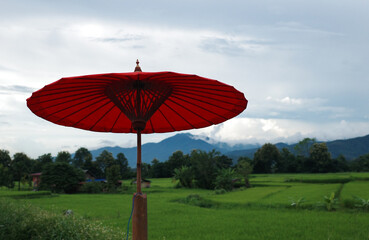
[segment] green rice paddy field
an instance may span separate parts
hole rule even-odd
[[[175,188],[171,179],[152,179],[152,187],[144,190],[148,197],[148,213],[149,239],[256,239],[356,239],[369,239],[369,209],[363,202],[357,202],[358,197],[369,202],[369,173],[342,173],[338,174],[286,174],[252,175],[251,182],[254,188],[246,189],[240,189],[224,194],[217,194],[213,191],[208,190]],[[6,198],[10,201],[26,202],[51,212],[61,213],[67,209],[73,210],[74,214],[90,221],[98,221],[121,232],[125,232],[132,205],[132,193],[120,194],[68,194],[52,195],[43,194],[32,197],[24,197],[24,191],[19,192],[2,189],[0,193],[0,197]],[[337,199],[333,206],[333,211],[327,211],[324,196],[329,196],[334,192]],[[197,201],[189,201],[193,204],[186,204],[184,200],[194,194],[198,195]],[[199,202],[205,202],[207,207],[199,207]],[[351,205],[344,204],[351,201]]]

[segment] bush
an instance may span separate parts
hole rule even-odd
[[[215,194],[218,195],[225,194],[227,191],[224,189],[217,189],[216,191],[215,189]]]
[[[216,177],[215,184],[215,188],[218,189],[224,189],[227,191],[231,191],[233,188],[234,171],[235,170],[230,169],[221,169],[219,172],[218,176]]]
[[[174,178],[175,180],[179,180],[179,184],[183,187],[187,188],[191,188],[192,187],[193,175],[191,167],[183,166],[180,168],[174,169]]]
[[[32,240],[65,239],[81,239],[85,240],[100,239],[107,239],[112,240],[125,238],[124,234],[119,233],[96,222],[87,221],[81,218],[72,216],[65,216],[47,212],[31,205],[18,202],[16,204],[11,201],[3,199],[0,199],[0,239],[15,240],[23,239]]]
[[[197,194],[192,194],[190,195],[189,195],[185,198],[184,199],[180,199],[179,202],[182,203],[191,205],[206,208],[210,208],[214,206],[214,205],[211,201],[204,199]]]
[[[85,183],[81,188],[80,191],[84,193],[101,193],[103,191],[103,187],[101,183],[102,182],[89,182]]]

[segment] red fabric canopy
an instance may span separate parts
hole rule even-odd
[[[57,124],[98,132],[135,133],[138,126],[142,129],[142,133],[157,133],[177,131],[205,127],[223,122],[240,114],[247,107],[247,101],[242,93],[238,91],[233,87],[214,80],[192,75],[169,72],[134,72],[130,73],[116,73],[91,75],[63,78],[33,93],[27,101],[27,105],[33,113],[40,117]]]

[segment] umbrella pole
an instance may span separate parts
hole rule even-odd
[[[133,197],[134,199],[134,207],[132,223],[132,240],[148,240],[147,213],[147,195],[141,193],[141,130],[137,130],[137,177],[136,182],[137,186],[137,190]]]
[[[137,185],[137,191],[136,191],[139,195],[141,192],[141,130],[138,130],[137,133],[137,177],[136,181]]]

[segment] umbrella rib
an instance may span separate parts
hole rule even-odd
[[[214,86],[218,88],[212,88],[207,87],[205,86],[209,86],[205,84],[200,86],[199,84],[189,85],[190,84],[182,85],[177,85],[176,83],[175,88],[178,89],[193,90],[194,88],[199,89],[204,89],[217,92],[225,92],[232,93],[234,94],[235,92],[230,89],[222,89],[219,87],[225,88],[224,86],[214,85]]]
[[[150,125],[151,125],[152,130],[153,134],[155,131],[151,118],[149,120]]]
[[[217,113],[203,107],[198,105],[195,105],[195,104],[185,100],[177,97],[176,96],[172,96],[172,98],[175,98],[185,102],[206,111],[215,115],[226,120],[227,118],[221,115],[217,114]],[[206,121],[208,121],[210,123],[214,124],[214,122],[212,122],[209,120],[203,118],[203,117],[192,111],[187,108],[186,108],[178,103],[170,99],[167,100],[177,104],[178,105],[182,107],[195,114]]]
[[[115,107],[114,103],[111,108],[107,111],[105,112],[101,118],[98,118],[100,119],[95,122],[95,124],[89,129],[91,130],[96,126],[98,122],[100,122],[111,110]],[[109,103],[108,101],[107,105]],[[105,103],[104,107],[106,105]]]
[[[205,104],[207,104],[218,108],[224,110],[228,112],[231,111],[233,112],[232,109],[225,108],[215,104],[211,103],[201,100],[194,98],[192,98],[188,96],[180,94],[175,95],[178,96],[180,96],[191,99],[196,101],[201,102]],[[196,105],[190,102],[187,102],[195,106],[199,106],[197,105]],[[178,98],[184,101],[187,101],[182,99],[182,98]]]
[[[114,123],[110,130],[111,133],[113,130],[113,129],[118,121],[118,120],[120,117],[122,113],[120,110],[119,114]]]
[[[203,91],[204,88],[201,87],[200,90],[196,90],[196,92],[202,93],[210,95],[214,95],[219,96],[225,98],[230,98],[239,100],[243,100],[244,98],[238,96],[242,96],[242,94],[235,94],[235,92],[233,91],[229,91],[222,89],[209,89],[209,91]],[[178,87],[180,88],[176,88],[176,91],[184,92],[193,93],[192,89],[189,87],[188,88],[184,87]],[[218,92],[224,93],[219,95]],[[224,95],[225,92],[230,94]]]
[[[80,105],[84,103],[85,102],[80,102],[80,103],[70,106],[67,107],[59,110],[55,112],[51,113],[45,117],[48,117],[60,112],[64,111],[73,107],[79,106]],[[64,117],[61,119],[65,119],[65,118],[70,116],[83,109],[87,107],[83,107],[79,109],[71,114]],[[88,107],[100,101],[98,100],[87,106]],[[99,96],[93,99],[90,100],[102,99],[101,98],[101,96]],[[104,98],[103,99],[104,101]]]
[[[170,99],[167,100],[170,101],[178,106],[179,106],[190,112],[195,115],[207,122],[211,124],[213,124],[215,123],[203,117],[195,112],[184,106],[178,103],[177,102]],[[206,111],[208,111],[214,114],[214,113],[208,110]],[[204,110],[207,110],[203,108],[201,108]],[[175,98],[174,95],[173,98]]]
[[[160,99],[160,96],[161,97],[166,99],[162,100],[162,98],[161,101],[165,101],[168,97],[169,96],[167,96],[170,90],[169,89],[165,89],[165,92],[163,93],[159,91],[147,90],[147,92],[151,94],[153,97],[151,98],[152,102],[152,103],[149,109],[148,110],[149,114],[147,115],[152,116],[155,112],[158,109],[162,103],[158,106],[157,105],[155,110],[153,107],[154,106],[154,102],[153,100],[155,97]]]
[[[231,102],[224,100],[217,99],[209,96],[206,96],[190,92],[176,91],[179,93],[184,93],[191,94],[191,96],[196,96],[209,99],[219,102],[225,103],[231,105],[238,105],[234,102]],[[229,99],[236,100],[238,103],[240,99],[230,98],[226,98],[228,101]],[[196,100],[198,99],[196,98],[190,98]],[[185,95],[181,94],[181,96],[187,96]],[[209,95],[211,95],[210,93]]]
[[[158,110],[167,122],[171,127],[173,131],[177,131],[176,130],[174,127],[167,118],[160,109],[160,107]]]
[[[106,102],[106,103],[102,105],[97,108],[93,109],[94,110],[83,117],[83,118],[73,124],[73,126],[75,126],[85,119],[87,118],[92,114],[99,110],[103,107],[109,104],[111,102],[110,101]],[[108,113],[111,109],[107,112]]]
[[[76,100],[81,100],[95,95],[96,97],[96,94],[89,94],[91,95],[83,96],[81,97],[79,94],[77,98],[70,99],[67,101],[66,101],[52,105],[50,105],[46,107],[42,108],[42,110],[49,108],[59,106],[57,105],[62,105],[67,103],[72,102]],[[49,101],[41,101],[38,103],[46,103],[51,102],[55,100],[63,99],[65,97],[60,97],[62,98],[54,99],[53,99]],[[68,96],[67,98],[69,98]]]
[[[96,87],[91,87],[91,85],[87,86],[89,87],[79,86],[68,87],[60,88],[52,88],[47,86],[45,89],[42,90],[45,92],[51,92],[53,93],[42,94],[34,96],[36,97],[40,97],[53,95],[58,94],[68,93],[72,92],[69,90],[72,90],[77,89],[78,91],[95,90],[100,90],[100,86],[102,85],[96,85]],[[59,90],[63,90],[59,92],[52,92],[53,91],[57,91]]]
[[[70,96],[63,96],[51,99],[43,100],[42,99],[36,103],[45,103],[54,101],[62,99],[69,98],[77,95],[68,95]],[[87,97],[92,96],[96,94],[96,93],[100,93],[102,91],[90,91],[92,92],[80,93],[78,95],[80,97],[82,96]],[[91,95],[86,95],[89,94]],[[39,96],[42,97],[44,96]]]
[[[83,109],[85,109],[93,105],[98,102],[100,101],[95,101],[97,102],[94,102],[90,104],[86,107],[84,107],[69,114],[69,115],[62,117],[64,118],[59,119],[59,121],[69,117],[82,110]],[[80,120],[79,121],[74,123],[73,126],[77,124],[91,114],[91,113],[89,114],[85,117],[84,117]],[[94,112],[99,109],[101,109],[99,108],[106,105],[110,102],[108,100],[108,102],[98,108],[93,111]]]
[[[81,100],[84,98],[79,98],[71,100],[70,100],[60,103],[52,105],[46,106],[40,109],[39,110],[39,111],[43,111],[47,109],[52,108],[57,106],[62,105],[66,103],[73,102],[75,100]],[[94,100],[98,98],[102,98],[102,96],[101,95],[90,99],[88,100]],[[78,102],[80,103],[71,106],[69,107],[77,106],[84,103],[85,101],[81,102]],[[70,107],[66,108],[67,109]],[[52,114],[54,114],[53,112]]]
[[[170,109],[181,118],[186,122],[193,128],[195,128],[195,126],[194,126],[189,122],[188,121],[187,119],[186,119],[181,115],[174,110],[167,104],[164,102],[163,104],[165,105]]]

